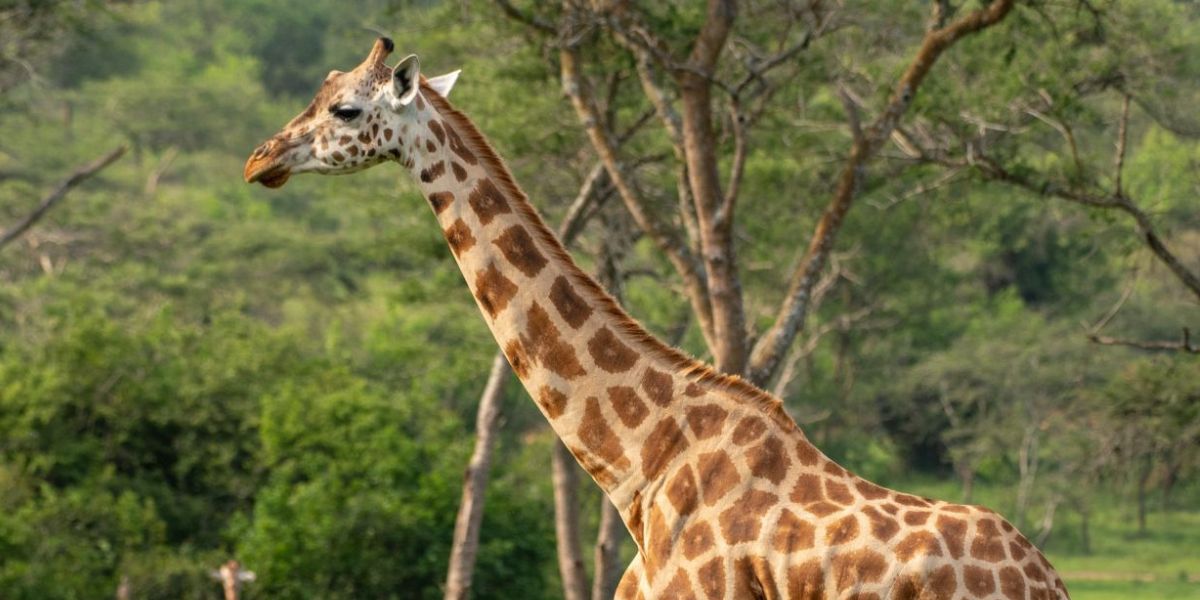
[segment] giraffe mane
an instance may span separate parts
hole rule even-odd
[[[427,84],[426,78],[421,76],[421,90],[425,98],[454,128],[501,190],[512,200],[520,214],[527,219],[536,237],[567,270],[572,282],[590,291],[604,312],[613,319],[619,332],[654,357],[668,363],[688,380],[726,392],[739,401],[761,410],[775,422],[786,429],[798,428],[794,420],[783,409],[781,400],[739,376],[720,373],[711,366],[690,356],[681,350],[664,343],[631,317],[602,286],[578,267],[569,253],[546,224],[521,188],[516,182],[506,164],[468,116],[453,106],[448,100]]]

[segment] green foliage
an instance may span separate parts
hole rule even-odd
[[[453,99],[481,125],[549,221],[556,222],[594,159],[561,91],[553,55],[489,3],[359,1],[335,6],[264,0],[17,3],[35,10],[18,40],[0,22],[0,60],[25,40],[36,78],[8,60],[0,70],[0,229],[17,220],[68,171],[120,142],[132,146],[128,157],[77,189],[24,239],[0,250],[0,597],[18,599],[110,597],[124,577],[136,598],[212,598],[217,589],[208,572],[233,555],[258,574],[247,598],[432,598],[440,595],[476,404],[494,345],[433,221],[412,188],[385,166],[350,178],[304,177],[270,193],[240,181],[242,161],[256,143],[302,109],[327,71],[356,65],[377,27],[393,36],[401,53],[419,52],[428,75],[463,68]],[[1073,571],[1153,570],[1159,582],[1119,587],[1126,594],[1194,595],[1194,584],[1166,582],[1180,571],[1193,572],[1196,488],[1200,377],[1194,357],[1159,357],[1088,344],[1078,323],[1093,323],[1130,289],[1132,295],[1105,332],[1133,339],[1178,339],[1180,324],[1195,323],[1195,300],[1149,260],[1127,221],[961,175],[937,185],[937,169],[907,168],[891,149],[870,171],[837,243],[844,276],[812,318],[811,331],[863,306],[873,311],[859,326],[830,332],[798,363],[784,400],[819,446],[857,472],[905,490],[952,498],[962,494],[964,472],[975,478],[973,499],[1001,510],[1030,531],[1057,514],[1046,543],[1053,559]],[[1021,3],[1006,23],[943,56],[906,117],[957,131],[967,113],[980,122],[1004,122],[1033,89],[1053,100],[1045,117],[1073,122],[1084,169],[1064,158],[1062,133],[1037,120],[1021,143],[998,142],[987,150],[1021,174],[1084,182],[1087,165],[1111,165],[1117,94],[1081,102],[1073,92],[1081,81],[1120,74],[1144,90],[1134,108],[1124,180],[1186,262],[1200,259],[1200,214],[1195,203],[1200,22],[1190,4],[1110,0],[1102,25],[1073,4]],[[750,320],[761,328],[773,318],[786,274],[818,218],[851,138],[835,82],[845,82],[872,103],[886,96],[924,27],[928,2],[844,3],[854,23],[803,51],[794,79],[774,81],[776,100],[753,133],[735,230]],[[474,587],[479,598],[558,598],[545,422],[524,393],[510,389],[488,499]],[[629,252],[626,304],[657,333],[673,331],[688,312],[660,254],[643,238]],[[726,78],[799,22],[771,18],[774,5],[745,5]],[[703,3],[670,1],[646,6],[648,20],[677,54],[703,21]],[[671,167],[650,160],[636,169],[652,210],[667,212],[677,202]],[[610,101],[626,127],[647,109],[637,84],[628,80]],[[653,122],[629,141],[630,155],[670,155],[670,143]],[[631,65],[627,56],[600,43],[596,79]],[[1140,537],[1134,524],[1139,489],[1150,521]],[[523,2],[520,9],[553,18],[558,4]],[[600,240],[592,227],[579,243],[581,263]],[[700,354],[704,347],[693,325],[681,345]],[[723,115],[717,124],[724,157],[731,143]]]

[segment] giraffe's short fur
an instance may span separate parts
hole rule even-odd
[[[275,188],[300,172],[349,173],[389,159],[400,163],[418,180],[487,323],[512,366],[560,438],[619,509],[640,551],[619,585],[617,598],[847,598],[893,600],[957,598],[1032,599],[1068,597],[1060,579],[1038,550],[998,515],[980,507],[955,505],[894,492],[849,473],[810,444],[777,399],[738,378],[721,375],[653,338],[624,312],[594,281],[580,270],[540,218],[475,125],[445,99],[454,78],[422,79],[415,56],[390,69],[383,64],[392,44],[381,39],[363,64],[348,73],[330,73],[310,107],[250,156],[245,177]]]

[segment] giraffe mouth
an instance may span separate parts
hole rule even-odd
[[[268,188],[277,188],[283,186],[290,177],[290,170],[286,167],[282,165],[260,164],[264,161],[257,161],[252,158],[247,164],[244,173],[244,178],[247,183],[259,183]]]

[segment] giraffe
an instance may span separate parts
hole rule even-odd
[[[776,398],[738,378],[720,374],[657,340],[632,319],[572,259],[537,214],[503,162],[469,118],[446,99],[459,73],[423,78],[415,54],[388,68],[384,61],[394,48],[391,39],[379,38],[364,61],[350,72],[330,72],[309,107],[254,151],[244,167],[245,181],[277,188],[297,173],[349,174],[386,161],[398,162],[416,178],[484,319],[515,372],[560,439],[618,509],[639,550],[618,586],[617,598],[791,599],[852,598],[863,600],[1068,598],[1064,584],[1041,553],[1009,523],[986,508],[952,504],[892,491],[849,473],[812,445]]]

